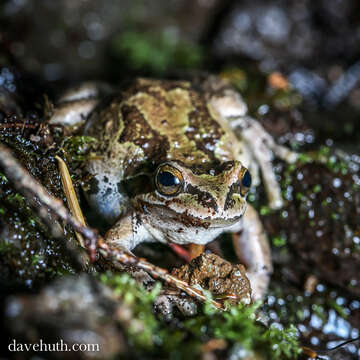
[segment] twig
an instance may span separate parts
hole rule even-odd
[[[329,353],[340,348],[341,348],[350,343],[352,343],[360,340],[360,336],[355,338],[344,341],[332,348],[328,349],[320,350],[316,350],[303,346],[301,347],[304,354],[310,358],[313,359],[320,360],[325,358],[321,356],[323,355],[325,356]]]
[[[56,155],[55,158],[58,162],[61,178],[62,185],[66,196],[67,201],[73,216],[77,220],[84,226],[87,226],[79,204],[71,178],[68,168],[66,164],[63,159]],[[76,236],[81,246],[85,248],[84,240],[81,234],[75,231]]]
[[[207,298],[202,291],[197,289],[183,281],[169,274],[167,270],[163,269],[152,264],[143,259],[127,253],[120,249],[110,247],[96,231],[88,227],[83,225],[71,215],[61,200],[47,193],[43,186],[38,182],[22,167],[11,153],[8,148],[0,144],[0,166],[2,167],[6,177],[11,181],[16,189],[25,196],[30,203],[34,205],[34,197],[36,197],[41,203],[49,208],[50,212],[61,219],[66,223],[72,226],[74,230],[82,234],[88,240],[87,245],[92,259],[96,259],[96,244],[103,256],[110,260],[119,262],[126,265],[132,265],[147,272],[155,278],[158,278],[194,297],[201,301],[206,301]],[[211,299],[213,306],[219,309],[224,308],[221,304]]]

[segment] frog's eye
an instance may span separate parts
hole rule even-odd
[[[157,189],[161,194],[169,196],[178,194],[181,190],[183,186],[183,177],[180,171],[171,165],[166,164],[160,166],[157,171],[155,177],[155,184]]]
[[[247,193],[251,186],[252,180],[250,172],[245,168],[242,168],[239,173],[238,179],[239,179],[241,186],[241,193],[243,196]]]

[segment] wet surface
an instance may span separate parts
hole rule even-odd
[[[59,274],[70,274],[74,272],[71,259],[67,256],[61,245],[53,241],[51,232],[30,207],[24,197],[15,191],[4,175],[1,173],[0,188],[0,207],[1,217],[0,221],[1,227],[1,279],[2,285],[9,289],[16,288],[17,286],[31,289],[40,285]],[[23,165],[36,179],[40,180],[50,193],[61,198],[63,197],[60,180],[54,156],[54,152],[50,150],[48,154],[44,156],[45,150],[46,128],[43,132],[39,131],[39,126],[37,118],[25,117],[14,115],[8,117],[5,114],[0,122],[0,141],[10,147]],[[74,242],[73,234],[67,234],[67,241]]]
[[[77,359],[81,356],[84,360],[93,358],[100,359],[109,358],[117,354],[123,353],[126,348],[125,341],[116,324],[116,317],[126,321],[126,313],[130,311],[124,304],[120,304],[113,296],[111,291],[86,274],[79,277],[65,277],[44,288],[37,296],[30,296],[10,297],[7,301],[5,307],[5,316],[8,329],[17,340],[17,344],[28,340],[30,335],[32,342],[40,344],[40,338],[44,346],[48,346],[47,351],[52,352],[56,358]],[[97,351],[88,350],[68,351],[73,346],[80,343],[85,344],[91,344],[98,347]],[[51,350],[54,345],[57,345],[57,351]],[[62,344],[57,340],[63,339]]]
[[[360,181],[359,134],[360,89],[359,52],[360,34],[359,4],[355,1],[277,1],[209,2],[159,2],[149,11],[139,2],[118,2],[109,0],[102,2],[51,2],[7,1],[2,5],[0,37],[0,141],[11,147],[23,165],[54,195],[63,198],[52,143],[59,147],[61,131],[39,126],[46,116],[47,101],[43,94],[48,95],[50,102],[65,85],[80,79],[100,79],[116,83],[130,74],[144,74],[163,77],[170,73],[179,76],[179,70],[199,67],[227,76],[244,95],[250,111],[278,141],[304,154],[295,166],[274,162],[287,205],[279,212],[271,212],[264,202],[264,190],[260,187],[251,191],[249,199],[259,210],[272,245],[275,270],[263,311],[268,321],[283,325],[295,324],[301,335],[301,342],[309,347],[322,350],[336,346],[340,341],[359,336],[360,320],[360,220]],[[71,260],[53,240],[48,230],[4,177],[0,175],[0,264],[2,299],[7,298],[6,313],[13,333],[24,334],[35,331],[39,338],[52,329],[57,335],[86,322],[86,328],[99,335],[111,353],[121,351],[122,342],[114,343],[114,323],[107,312],[114,304],[111,299],[104,308],[98,304],[101,291],[95,290],[91,280],[84,278],[75,283],[79,286],[77,296],[71,284],[66,282],[45,287],[52,278],[75,273]],[[149,259],[168,268],[181,265],[181,261],[161,245],[146,245],[141,252]],[[79,186],[79,169],[85,144],[74,141],[63,144],[67,158],[75,161],[72,171]],[[328,354],[330,359],[359,359],[359,343],[354,343]],[[211,245],[211,249],[227,259],[236,262],[227,236]],[[211,276],[204,276],[203,264],[191,270],[177,270],[187,279],[193,277],[208,283]],[[155,48],[138,58],[131,43],[145,46],[160,34],[162,39]],[[80,304],[89,297],[93,299],[85,304],[76,326],[66,309]],[[55,300],[66,294],[67,303],[59,301],[52,309],[41,307],[50,292]],[[38,298],[9,298],[20,293],[36,291]],[[274,70],[280,71],[285,80],[269,78]],[[174,62],[174,52],[177,59],[186,59],[195,54],[190,62]],[[66,235],[70,241],[74,241],[74,234],[68,229]],[[183,42],[195,46],[184,52]],[[149,28],[155,37],[142,36]],[[154,54],[168,54],[156,60]]]

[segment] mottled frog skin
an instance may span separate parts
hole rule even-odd
[[[106,240],[114,246],[130,250],[140,243],[146,241],[172,242],[179,244],[206,244],[224,232],[232,232],[236,251],[239,257],[247,266],[254,299],[261,298],[266,290],[271,270],[270,252],[266,237],[256,212],[246,204],[246,196],[251,184],[251,173],[258,184],[260,168],[271,207],[281,207],[282,201],[271,163],[273,153],[288,161],[295,161],[296,155],[275,143],[271,136],[253,119],[247,116],[247,108],[240,95],[225,82],[213,76],[193,82],[146,79],[137,79],[121,91],[102,100],[96,84],[85,84],[64,95],[54,113],[51,122],[71,125],[83,123],[83,133],[98,139],[98,146],[86,170],[93,176],[87,196],[92,206],[111,223],[116,222],[106,234]]]

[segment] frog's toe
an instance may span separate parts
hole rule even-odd
[[[250,282],[252,291],[252,301],[261,301],[264,297],[268,289],[268,288],[270,281],[270,274],[268,273],[263,273],[259,274],[254,272],[247,272],[246,275]]]
[[[268,191],[269,205],[270,209],[276,210],[282,208],[284,204],[284,201],[281,194],[281,190],[279,186],[276,186],[269,190]]]
[[[277,144],[275,143],[271,148],[271,149],[277,157],[287,162],[288,163],[294,163],[298,160],[299,154],[293,151],[292,151],[285,147]]]
[[[255,209],[249,205],[242,220],[243,230],[239,233],[232,233],[234,249],[240,262],[245,265],[247,269],[246,274],[250,282],[252,291],[252,300],[261,300],[265,295],[269,284],[272,271],[271,252],[265,231],[258,215]]]

